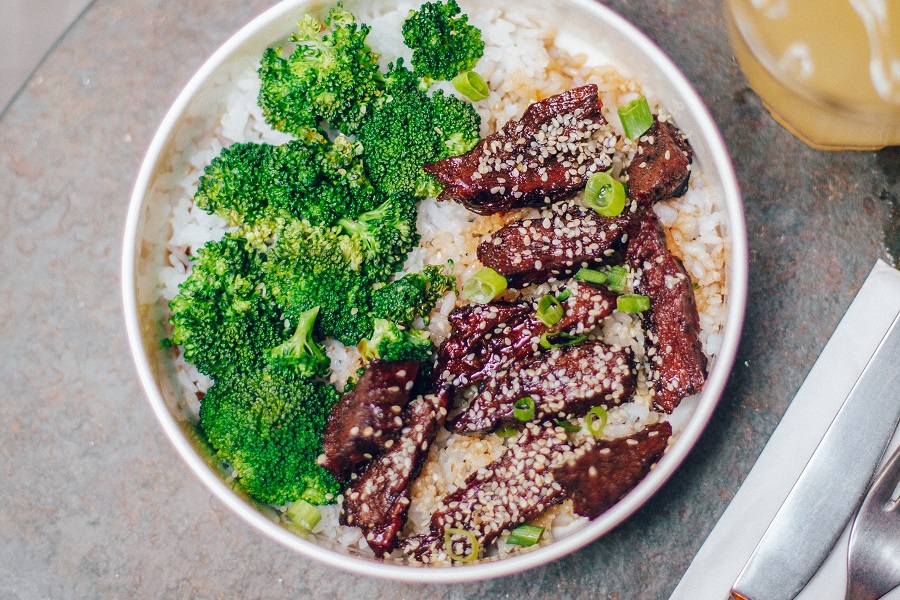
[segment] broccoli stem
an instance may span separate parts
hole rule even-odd
[[[289,339],[280,345],[270,350],[270,363],[277,365],[293,368],[297,374],[307,377],[322,376],[327,374],[330,364],[330,360],[321,346],[312,339],[312,332],[320,309],[318,306],[299,314],[298,319],[298,324],[294,333]]]

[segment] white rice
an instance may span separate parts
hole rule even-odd
[[[604,106],[603,113],[620,138],[613,161],[613,174],[620,175],[634,151],[634,144],[624,137],[615,108],[642,94],[640,84],[606,65],[588,66],[586,56],[572,56],[553,46],[555,31],[518,14],[481,6],[476,11],[461,2],[472,24],[482,29],[486,52],[476,68],[488,82],[492,95],[474,105],[482,117],[482,135],[487,135],[523,112],[530,103],[586,83],[598,84]],[[186,172],[168,176],[169,192],[179,199],[171,216],[172,236],[168,247],[170,264],[162,269],[160,295],[166,301],[173,299],[189,272],[189,255],[228,230],[224,221],[195,207],[192,201],[202,169],[226,146],[236,142],[283,143],[291,138],[266,126],[256,102],[259,86],[255,63],[235,64],[229,77],[221,83],[228,102],[218,128],[173,162],[187,165]],[[667,232],[670,249],[680,257],[695,284],[703,347],[710,357],[718,352],[725,315],[725,262],[728,250],[723,234],[724,212],[706,186],[696,163],[686,196],[656,205],[655,210]],[[424,265],[442,265],[452,258],[459,285],[481,268],[475,253],[478,243],[507,222],[539,213],[531,208],[500,216],[480,217],[456,203],[431,199],[420,202],[417,225],[422,244],[407,259],[403,272],[419,271]],[[421,475],[414,485],[406,535],[427,532],[430,516],[442,497],[459,487],[470,473],[496,459],[504,452],[504,442],[492,434],[482,439],[440,431]],[[671,417],[653,411],[646,381],[641,377],[634,401],[610,409],[603,437],[612,438],[628,435],[662,419],[670,419],[677,433],[695,401],[687,398]],[[357,14],[358,20],[371,25],[370,46],[381,55],[384,69],[393,57],[403,56],[409,65],[410,51],[402,44],[401,25],[409,10],[417,7],[419,2],[401,2],[384,14]],[[323,519],[313,532],[316,540],[326,546],[366,556],[373,556],[357,528],[338,525],[339,505],[320,507]],[[631,347],[637,360],[644,356],[643,335],[638,317],[616,312],[601,325],[599,336],[609,343]],[[176,363],[187,412],[197,420],[200,397],[213,382],[185,361],[178,351]],[[588,520],[575,516],[567,500],[535,521],[548,529],[541,546],[583,526]],[[358,350],[330,340],[325,345],[333,367],[331,381],[339,390],[362,363]],[[427,328],[437,345],[450,334],[448,314],[467,301],[451,291],[437,306]],[[505,544],[505,533],[487,560],[526,550]],[[664,121],[667,114],[651,96],[651,105]],[[532,294],[543,294],[547,289],[540,285]],[[448,83],[437,86],[456,94]]]

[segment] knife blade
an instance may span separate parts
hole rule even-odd
[[[822,439],[787,498],[782,505],[732,587],[730,596],[736,600],[790,600],[796,597],[821,566],[860,504],[900,419],[900,314],[893,322]]]

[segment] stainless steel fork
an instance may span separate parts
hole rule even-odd
[[[861,506],[853,524],[849,543],[847,600],[877,600],[900,584],[900,501],[896,492],[900,478],[900,448],[898,448],[879,475]]]

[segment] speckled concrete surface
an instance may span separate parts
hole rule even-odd
[[[770,120],[731,59],[718,3],[712,0],[616,0],[611,4],[661,44],[697,86],[725,135],[745,194],[751,252],[751,290],[744,338],[729,386],[708,430],[677,475],[635,517],[600,541],[556,563],[508,579],[466,585],[434,587],[397,584],[348,575],[291,555],[235,518],[195,480],[166,441],[138,387],[124,338],[118,288],[120,241],[128,196],[141,158],[168,105],[201,62],[238,27],[273,3],[261,0],[198,0],[187,5],[173,0],[96,0],[0,120],[0,350],[0,598],[473,598],[666,598],[741,482],[875,259],[886,256],[885,241],[896,244],[900,169],[899,151],[830,154],[809,150]]]

